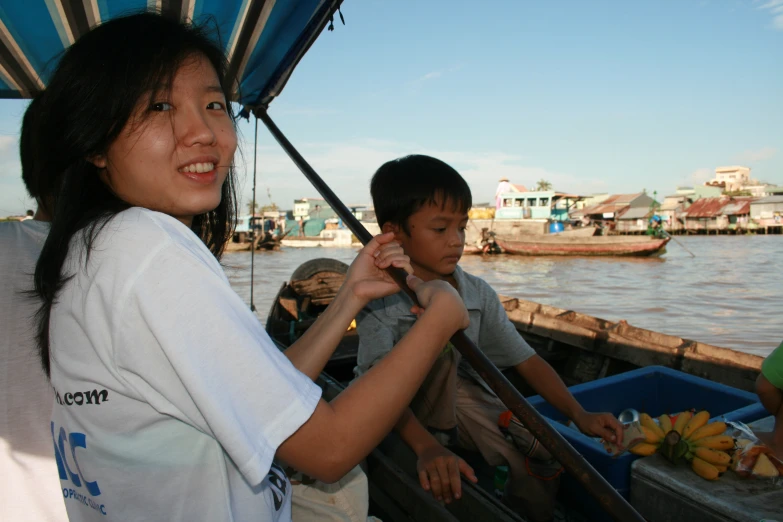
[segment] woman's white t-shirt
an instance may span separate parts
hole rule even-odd
[[[311,417],[322,391],[277,349],[254,315],[231,288],[221,266],[201,241],[184,225],[168,215],[134,207],[115,216],[100,233],[87,261],[81,237],[74,238],[64,272],[73,276],[63,288],[52,311],[50,324],[52,381],[56,395],[51,428],[63,494],[70,521],[144,520],[265,521],[290,520],[290,485],[283,471],[272,463],[277,447]]]

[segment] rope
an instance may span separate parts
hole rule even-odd
[[[256,311],[253,298],[254,278],[254,264],[255,242],[255,234],[254,221],[256,205],[256,182],[257,160],[258,124],[258,118],[256,117],[255,122],[253,163],[253,184],[251,216],[249,223],[250,223],[251,239],[251,270],[250,293],[250,308],[252,312]]]

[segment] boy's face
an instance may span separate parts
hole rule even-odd
[[[462,255],[465,242],[465,232],[468,220],[467,213],[456,211],[449,202],[443,206],[437,202],[422,207],[408,218],[409,235],[399,226],[388,223],[384,224],[383,232],[394,231],[396,240],[400,242],[410,259],[416,275],[426,281],[450,276],[454,271]]]

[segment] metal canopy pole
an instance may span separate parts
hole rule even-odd
[[[644,522],[645,520],[567,441],[525,399],[521,394],[461,330],[450,339],[452,343],[503,402],[527,428],[550,452],[587,490],[615,520],[623,522],[629,521]],[[271,119],[264,107],[253,111],[257,118],[263,121],[273,136],[300,170],[359,240],[366,245],[373,237],[299,153]],[[415,293],[408,287],[406,281],[407,273],[402,269],[390,267],[389,272],[401,288],[417,304]]]

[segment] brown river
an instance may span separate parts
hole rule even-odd
[[[783,326],[780,313],[783,309],[783,280],[775,259],[783,259],[783,236],[768,236],[692,236],[675,238],[696,257],[692,256],[677,242],[670,242],[665,254],[657,258],[529,258],[517,256],[464,256],[461,262],[463,269],[486,280],[499,293],[573,310],[613,321],[624,319],[636,326],[764,356],[770,353],[783,339]],[[258,252],[254,257],[253,299],[259,318],[264,320],[277,292],[296,267],[310,259],[328,257],[350,263],[358,250],[349,248],[284,248],[278,252]],[[246,302],[250,304],[250,252],[227,253],[222,259],[233,287]]]

